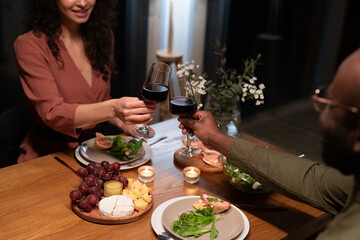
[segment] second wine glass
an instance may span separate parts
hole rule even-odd
[[[172,71],[170,66],[164,63],[160,62],[155,62],[157,63],[153,63],[148,72],[141,91],[141,94],[144,99],[148,101],[163,102],[167,99],[168,93],[168,81],[170,77]],[[134,126],[133,133],[140,138],[144,138],[146,139],[151,138],[155,136],[155,131],[150,127],[146,123],[141,126]]]
[[[176,115],[189,115],[197,110],[197,105],[195,95],[190,81],[186,78],[173,78],[169,80],[169,103],[170,113]],[[189,134],[187,132],[186,137],[186,147],[179,152],[179,155],[185,157],[193,157],[201,153],[203,149],[195,147],[192,148]],[[192,131],[189,128],[188,131]]]

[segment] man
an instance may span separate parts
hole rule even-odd
[[[207,148],[216,150],[227,156],[228,162],[238,167],[272,189],[292,198],[306,203],[336,215],[323,232],[319,234],[318,239],[360,239],[360,107],[360,48],[342,62],[331,84],[327,89],[317,89],[313,97],[315,109],[320,112],[319,122],[324,137],[323,146],[323,157],[325,162],[332,167],[327,167],[303,158],[299,158],[290,154],[279,153],[256,145],[239,138],[234,138],[223,133],[219,130],[211,113],[200,111],[194,113],[191,118],[179,117],[180,127],[185,134],[187,129],[192,129],[191,134],[197,136]]]

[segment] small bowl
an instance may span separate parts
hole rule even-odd
[[[229,182],[235,187],[240,190],[247,193],[265,193],[269,191],[270,191],[267,187],[262,184],[258,182],[249,175],[245,173],[238,168],[226,162],[224,162],[223,166],[223,170],[224,174]]]

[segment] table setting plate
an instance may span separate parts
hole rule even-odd
[[[183,150],[183,148],[179,148],[174,154],[174,161],[182,166],[186,167],[187,166],[194,166],[198,168],[203,172],[216,173],[221,173],[224,171],[223,170],[222,166],[216,167],[205,163],[203,159],[204,157],[202,153],[196,156],[192,157],[185,157],[180,155],[179,152]]]
[[[79,145],[79,152],[83,158],[84,158],[92,162],[97,162],[101,163],[102,159],[111,163],[115,162],[124,163],[129,163],[137,160],[144,154],[144,150],[143,146],[141,146],[137,154],[131,155],[129,155],[129,159],[119,159],[111,155],[111,152],[108,150],[100,150],[94,147],[94,144],[97,138],[93,138],[86,141],[85,141]],[[125,141],[126,142],[130,142],[133,138],[134,137],[125,136],[121,136]],[[114,136],[106,136],[109,137],[116,137]]]
[[[158,206],[154,211],[151,217],[151,224],[153,229],[156,234],[159,234],[163,232],[171,232],[172,235],[176,236],[176,239],[209,239],[209,234],[205,234],[199,238],[189,237],[183,238],[172,232],[173,231],[167,231],[167,227],[171,230],[170,228],[172,222],[178,219],[178,215],[187,210],[195,210],[192,207],[192,203],[197,201],[201,198],[198,196],[184,196],[182,197],[175,198],[167,201]],[[219,232],[219,235],[217,239],[233,239],[240,240],[244,239],[247,235],[249,231],[250,227],[249,222],[246,216],[240,209],[233,205],[227,210],[230,213],[224,212],[224,214],[219,221],[216,222],[216,227]],[[172,209],[176,209],[174,213],[169,214]],[[233,227],[237,228],[236,232],[233,231]],[[162,221],[168,221],[168,223],[168,224]],[[233,236],[232,238],[228,238],[228,236]],[[167,219],[171,218],[169,221]]]
[[[121,217],[105,217],[101,215],[98,209],[98,206],[94,207],[90,212],[86,212],[80,209],[77,205],[77,203],[71,203],[71,207],[74,213],[80,217],[88,221],[101,224],[106,224],[111,225],[128,223],[136,221],[148,213],[151,208],[152,208],[153,204],[153,198],[148,204],[148,205],[145,209],[141,210],[135,210],[133,214],[131,216]]]
[[[108,161],[109,163],[118,162],[121,164],[121,170],[131,169],[140,166],[144,164],[150,160],[152,156],[152,151],[150,145],[145,142],[143,142],[138,154],[135,155],[133,159],[125,161],[119,159],[114,157],[107,151],[99,150],[93,147],[96,138],[92,138],[80,144],[75,150],[75,157],[81,164],[86,165],[90,163],[96,162],[100,163],[103,161]],[[122,136],[126,141],[130,141],[133,137],[126,136]],[[114,136],[109,136],[112,137]]]

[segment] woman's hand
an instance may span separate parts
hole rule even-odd
[[[116,100],[115,107],[114,109],[115,113],[115,117],[119,118],[122,122],[128,125],[133,124],[143,124],[147,123],[152,120],[152,116],[154,112],[158,107],[158,103],[154,102],[147,101],[143,101],[136,97],[123,97]]]
[[[118,99],[112,99],[102,102],[95,103],[89,104],[79,104],[76,109],[74,122],[75,128],[80,128],[94,125],[111,119],[116,118],[120,119],[123,123],[128,125],[135,124],[143,124],[148,122],[152,120],[152,115],[158,106],[158,103],[154,102],[144,101],[139,100],[137,97],[123,97]]]

